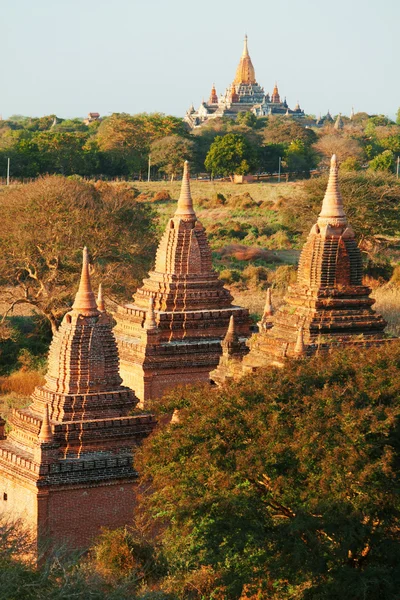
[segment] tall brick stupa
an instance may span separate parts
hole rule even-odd
[[[370,296],[371,290],[362,283],[362,259],[353,230],[347,219],[338,182],[338,167],[336,156],[332,156],[329,179],[318,220],[312,227],[300,257],[296,283],[289,287],[284,303],[274,314],[269,291],[263,317],[259,325],[259,331],[247,341],[251,351],[242,359],[242,373],[238,372],[237,360],[232,360],[228,355],[222,358],[218,367],[212,375],[215,381],[222,382],[232,377],[237,379],[243,374],[271,364],[282,365],[285,357],[297,357],[336,346],[380,344],[387,340],[384,334],[385,320],[371,308],[375,301]]]
[[[134,447],[153,430],[156,421],[152,415],[129,416],[138,401],[131,390],[120,384],[118,351],[112,328],[112,320],[104,310],[101,294],[97,305],[90,283],[88,255],[85,247],[80,285],[71,311],[66,314],[51,344],[45,384],[34,391],[31,404],[26,409],[14,409],[10,421],[11,431],[7,437],[4,433],[4,421],[0,421],[0,513],[11,519],[20,518],[31,530],[40,545],[51,543],[82,547],[86,547],[102,527],[119,527],[131,522],[134,508],[135,483],[137,475],[133,462]]]
[[[362,283],[362,259],[353,230],[346,217],[338,181],[338,167],[336,156],[332,156],[328,184],[318,219],[312,228],[300,256],[296,284],[289,287],[285,302],[272,318],[273,327],[264,328],[250,340],[251,351],[243,360],[244,366],[251,369],[272,360],[279,360],[286,356],[297,356],[301,353],[311,353],[319,347],[327,348],[338,345],[369,345],[383,342],[386,321],[371,308],[375,301],[370,297],[371,289]]]
[[[211,253],[204,228],[196,216],[191,195],[188,163],[185,161],[181,192],[176,212],[169,221],[158,248],[154,269],[135,294],[134,303],[119,307],[115,316],[117,323],[115,330],[121,361],[121,375],[125,384],[133,389],[143,404],[180,384],[209,381],[209,373],[217,366],[221,350],[221,341],[226,334],[231,316],[234,315],[237,335],[246,338],[249,334],[249,315],[247,309],[232,305],[232,297],[212,267]]]

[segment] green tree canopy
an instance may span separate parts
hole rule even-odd
[[[400,343],[378,349],[341,351],[301,361],[288,362],[283,369],[270,368],[214,391],[206,387],[177,390],[157,404],[164,412],[179,409],[178,422],[161,427],[145,443],[140,458],[141,468],[150,484],[142,505],[155,529],[161,528],[161,538],[178,591],[183,574],[210,569],[215,577],[213,590],[205,597],[232,598],[265,598],[309,600],[348,598],[355,600],[395,600],[400,583],[399,506],[399,485]]]
[[[158,166],[160,170],[166,173],[173,180],[177,175],[177,174],[182,172],[184,160],[192,160],[194,143],[192,140],[175,135],[171,135],[155,141],[151,144],[150,151],[152,164]]]
[[[257,165],[257,158],[256,153],[253,148],[244,136],[240,134],[229,133],[224,136],[219,136],[215,138],[206,157],[205,164],[207,171],[211,172],[213,176],[217,175],[233,177],[234,174],[245,175],[251,172]]]

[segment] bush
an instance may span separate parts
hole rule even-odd
[[[152,201],[156,202],[161,201],[170,201],[171,199],[170,193],[166,190],[159,190],[161,191],[155,193],[152,199]]]
[[[364,275],[375,280],[380,284],[388,282],[391,278],[393,274],[394,269],[390,262],[388,258],[384,256],[375,255],[369,256],[365,262],[364,269]]]

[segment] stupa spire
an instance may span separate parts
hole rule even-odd
[[[248,38],[247,34],[245,34],[244,41],[244,45],[242,55],[242,57],[249,57],[248,46]]]
[[[148,310],[146,314],[144,325],[144,329],[148,330],[152,330],[157,329],[157,325],[154,308],[154,298],[152,295],[149,300],[149,306]]]
[[[295,355],[300,356],[305,354],[304,336],[303,333],[303,326],[300,326],[298,330],[297,338],[295,347],[294,351]]]
[[[331,158],[329,179],[322,206],[322,209],[318,219],[318,226],[324,226],[328,224],[332,226],[343,226],[347,224],[347,221],[343,206],[343,201],[339,187],[338,180],[338,165],[335,153]]]
[[[263,314],[263,317],[271,316],[273,315],[272,296],[271,291],[271,287],[267,289],[266,301]]]
[[[175,217],[179,217],[185,220],[195,220],[196,216],[195,212],[193,208],[193,202],[191,194],[190,185],[190,178],[189,165],[188,161],[185,161],[180,195],[176,212],[175,213]]]
[[[98,312],[95,296],[91,287],[89,269],[89,260],[87,247],[85,246],[83,250],[83,260],[81,276],[79,288],[73,305],[73,310],[85,316],[93,316],[99,313]]]
[[[42,423],[38,438],[41,443],[49,443],[53,441],[53,435],[50,423],[49,414],[49,407],[46,403],[45,408],[44,417]]]
[[[103,294],[102,285],[100,282],[98,289],[97,303],[97,307],[100,312],[105,312],[105,306]]]
[[[248,50],[247,35],[245,35],[243,51],[236,72],[235,80],[234,81],[234,85],[238,84],[242,84],[247,85],[256,83],[255,72]]]

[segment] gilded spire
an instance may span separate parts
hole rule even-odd
[[[53,435],[50,423],[49,414],[49,407],[46,403],[44,415],[41,427],[38,438],[41,443],[49,443],[53,441]]]
[[[102,288],[102,284],[100,282],[98,289],[97,303],[97,307],[100,312],[105,312],[105,306]]]
[[[179,197],[177,209],[175,213],[175,217],[179,217],[185,220],[195,220],[196,216],[195,212],[193,208],[193,201],[191,196],[190,185],[190,178],[189,165],[188,161],[185,161],[182,182],[180,197]]]
[[[247,34],[245,34],[244,43],[243,51],[242,53],[242,57],[249,57],[248,46],[248,38]]]
[[[87,246],[85,246],[83,250],[83,260],[81,276],[79,288],[73,305],[73,310],[85,316],[93,316],[98,314],[97,306],[95,297],[91,287],[89,271],[89,263]]]
[[[152,295],[149,300],[149,307],[148,309],[143,327],[147,330],[152,330],[157,329],[157,325],[154,308],[154,298]]]
[[[234,84],[242,84],[247,85],[256,83],[255,75],[255,71],[248,51],[247,39],[247,35],[245,35],[244,44],[242,55],[239,64],[237,68],[236,73]]]
[[[328,224],[335,227],[347,225],[347,221],[343,206],[343,200],[340,191],[338,181],[338,165],[336,155],[334,154],[331,159],[330,171],[328,183],[325,195],[323,200],[322,209],[318,219],[318,225],[323,226]]]

